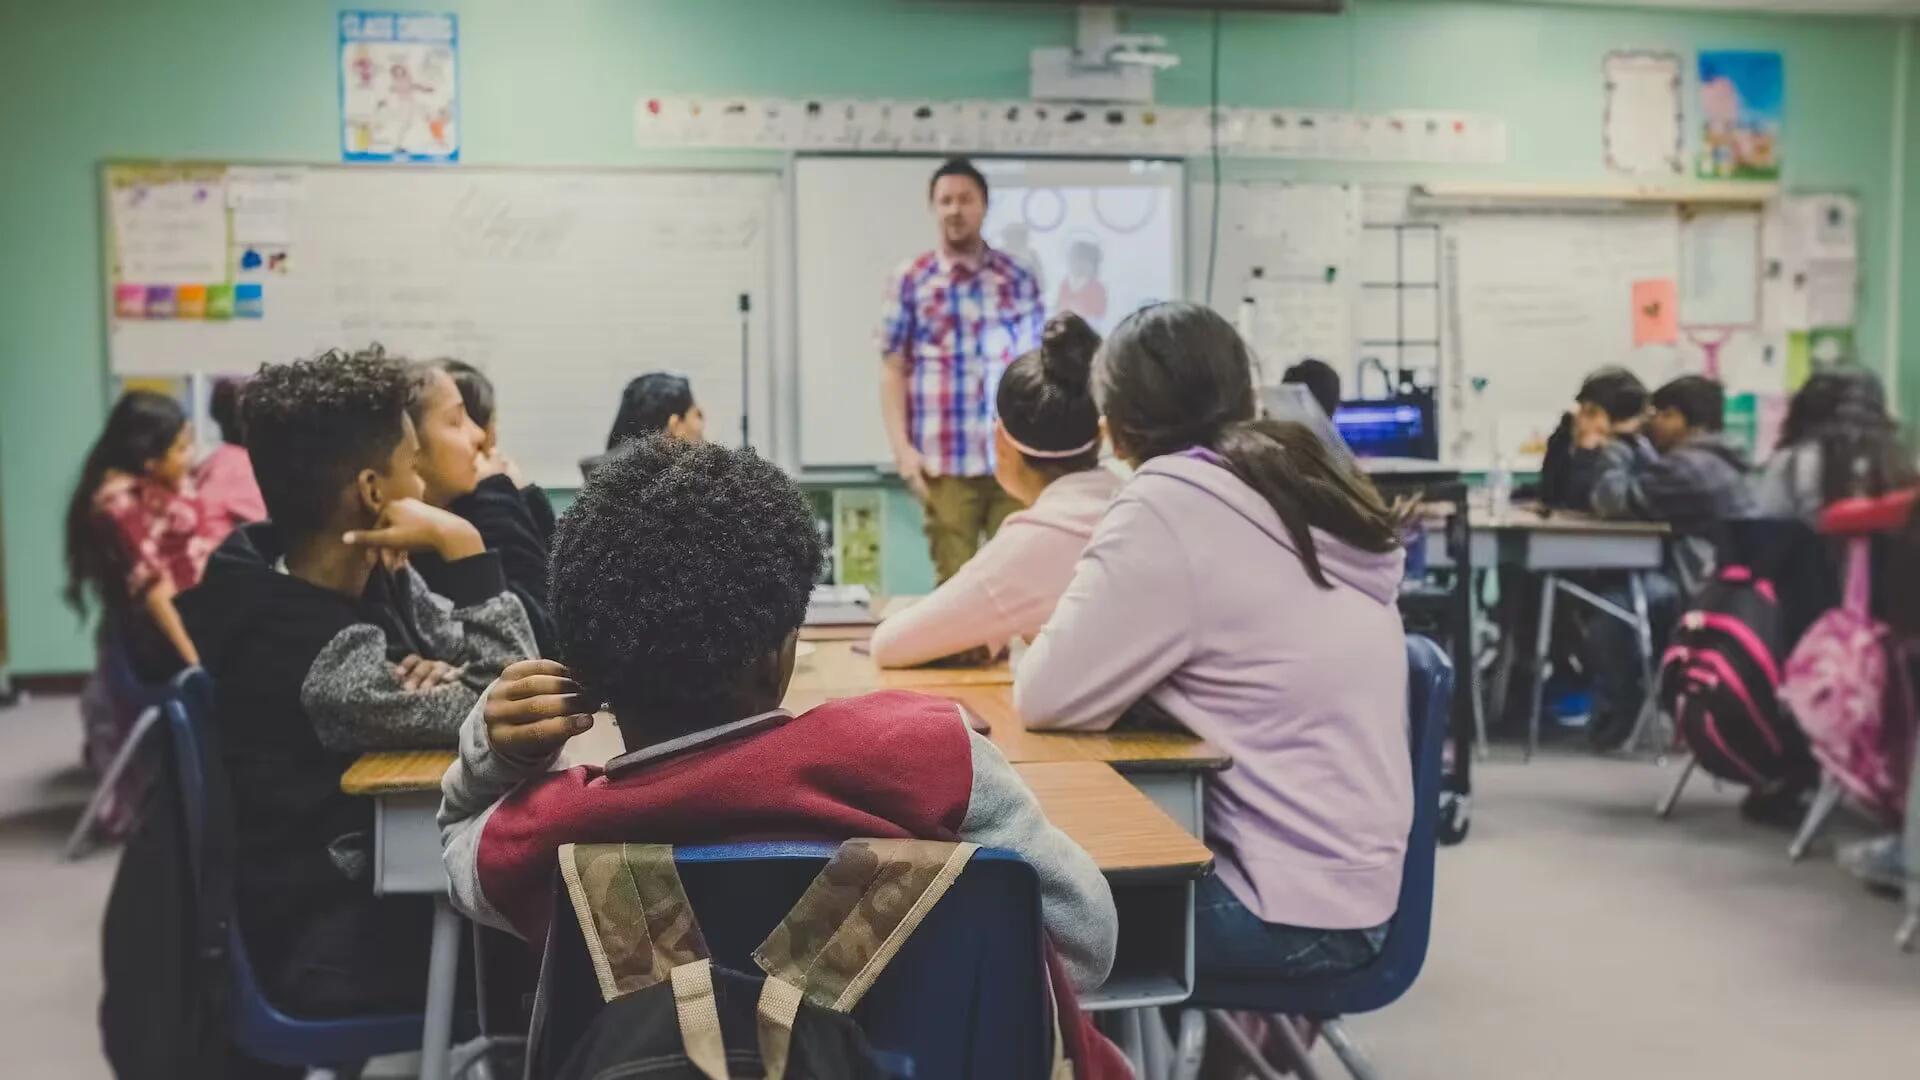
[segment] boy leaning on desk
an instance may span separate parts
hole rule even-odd
[[[1550,440],[1540,482],[1543,504],[1612,519],[1657,521],[1671,525],[1678,536],[1670,573],[1641,571],[1651,618],[1655,656],[1659,655],[1685,593],[1711,573],[1716,525],[1753,514],[1744,453],[1723,438],[1724,390],[1717,381],[1701,376],[1682,376],[1648,394],[1639,379],[1626,369],[1608,368],[1589,376],[1576,395],[1575,405]],[[1580,652],[1593,683],[1593,709],[1589,735],[1596,748],[1614,749],[1631,734],[1646,692],[1634,629],[1616,618],[1589,618]],[[1587,587],[1626,608],[1631,602],[1625,574],[1594,572]]]

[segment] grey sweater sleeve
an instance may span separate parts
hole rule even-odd
[[[447,597],[434,593],[417,571],[407,566],[405,593],[415,625],[435,654],[432,658],[471,668],[474,688],[483,687],[510,664],[539,655],[530,621],[519,599],[508,590],[492,552],[448,564],[450,575],[457,570],[456,586]]]
[[[1047,820],[1038,801],[996,746],[980,734],[969,730],[973,775],[969,806],[959,834],[962,840],[1016,852],[1036,870],[1040,886],[1043,921],[1077,989],[1085,991],[1102,985],[1111,970],[1117,945],[1118,917],[1110,887],[1092,857]]]
[[[323,746],[338,752],[451,745],[461,722],[479,699],[479,690],[468,682],[449,683],[423,690],[407,690],[387,656],[387,635],[372,623],[356,623],[341,631],[320,650],[303,681],[299,696]],[[534,653],[532,633],[518,599],[502,590],[471,606],[442,609],[410,568],[411,586],[429,600],[415,605],[414,616],[423,629],[430,628],[441,661],[497,669]]]
[[[549,772],[558,758],[558,751],[540,761],[524,762],[496,751],[489,742],[484,716],[486,696],[483,692],[460,727],[458,758],[443,776],[441,787],[443,798],[437,817],[454,908],[475,921],[513,933],[513,928],[484,895],[478,873],[478,849],[486,824],[502,798],[524,780]]]

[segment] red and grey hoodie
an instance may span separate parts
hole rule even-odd
[[[656,842],[689,845],[775,839],[838,840],[856,836],[966,841],[1015,851],[1035,868],[1040,883],[1043,920],[1073,988],[1098,987],[1112,967],[1118,920],[1109,885],[1090,856],[1046,819],[1036,798],[993,743],[971,731],[954,703],[918,694],[889,691],[829,702],[798,716],[779,710],[645,748],[607,762],[550,773],[554,760],[520,761],[496,752],[487,739],[483,696],[461,728],[459,759],[443,779],[442,844],[455,906],[470,917],[533,941],[543,940],[551,917],[557,850],[564,843]],[[1079,1076],[1127,1075],[1125,1064],[1079,1013],[1069,988],[1057,987],[1062,1004],[1061,1029]]]

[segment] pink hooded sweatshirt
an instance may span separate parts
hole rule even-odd
[[[957,574],[926,598],[884,621],[875,631],[871,644],[872,659],[881,667],[907,667],[923,664],[983,645],[997,651],[1015,637],[1033,638],[1052,614],[1096,525],[1123,481],[1106,468],[1095,468],[1064,475],[1047,485],[1030,508],[1009,516],[996,534]]]
[[[1396,602],[1404,552],[1363,553],[1316,529],[1312,535],[1329,590],[1313,584],[1271,504],[1226,468],[1195,456],[1154,458],[1123,488],[1098,528],[1051,622],[1025,655],[1016,673],[1015,702],[1029,729],[1103,730],[1140,698],[1147,698],[1232,757],[1232,766],[1207,782],[1204,825],[1223,883],[1263,921],[1320,929],[1369,928],[1386,922],[1395,910],[1412,813],[1404,638]]]

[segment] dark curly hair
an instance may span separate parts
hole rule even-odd
[[[592,474],[559,524],[551,551],[549,588],[559,656],[590,699],[610,704],[623,723],[638,713],[671,725],[675,716],[697,717],[742,691],[741,680],[800,627],[824,555],[807,498],[780,469],[750,451],[652,436],[634,440]],[[649,728],[648,738],[670,737],[687,731]]]
[[[304,536],[326,527],[342,491],[362,468],[381,468],[404,434],[403,419],[412,397],[412,379],[404,362],[387,356],[379,345],[360,351],[331,350],[311,359],[264,366],[248,384],[241,401],[246,445],[270,518],[288,539]]]

